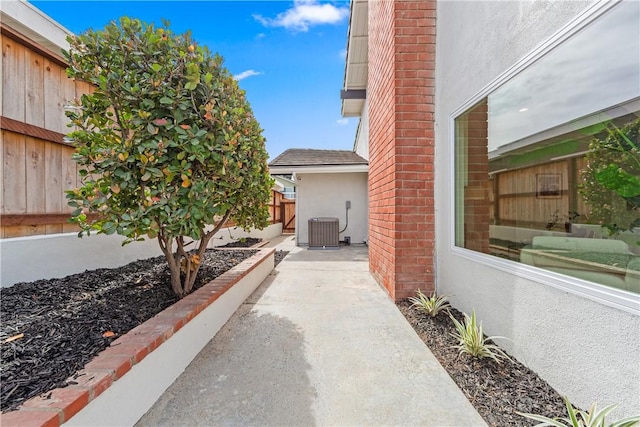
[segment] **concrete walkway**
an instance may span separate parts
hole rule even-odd
[[[294,246],[292,235],[278,240],[277,248],[291,251],[285,259],[207,345],[186,370],[136,425],[143,426],[372,426],[387,425],[428,426],[481,426],[485,423],[416,334],[383,290],[377,285],[368,272],[368,253],[366,247],[346,247],[332,251],[312,251]]]

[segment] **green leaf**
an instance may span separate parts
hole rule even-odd
[[[161,178],[165,176],[164,175],[162,171],[160,169],[149,167],[148,169],[147,167],[147,172],[152,174],[153,176],[157,178]]]
[[[165,96],[160,99],[160,103],[164,105],[168,105],[173,104],[173,100],[172,99]]]
[[[151,178],[151,173],[148,171],[146,171],[141,178],[141,180],[146,182],[147,181]]]
[[[114,234],[116,230],[116,224],[112,222],[105,222],[102,226],[101,228],[102,232],[108,235]]]
[[[153,63],[151,67],[153,71],[158,72],[162,69],[162,66],[160,64],[156,63]]]
[[[618,166],[613,164],[611,164],[595,173],[596,180],[603,186],[614,191],[621,196],[626,198],[640,196],[640,176],[635,176]]]

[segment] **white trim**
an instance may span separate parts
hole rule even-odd
[[[73,33],[29,3],[23,0],[2,0],[0,3],[0,17],[3,23],[50,51],[58,57],[62,58],[62,54],[61,50],[69,50],[69,44],[66,40],[67,35],[72,37]]]
[[[284,174],[307,173],[339,173],[368,172],[368,164],[355,164],[353,165],[325,165],[303,166],[271,166],[269,169],[271,175]]]
[[[450,253],[514,275],[578,295],[589,299],[636,315],[640,315],[640,294],[633,293],[565,275],[540,268],[463,248],[454,246],[450,248]]]
[[[636,315],[640,315],[640,295],[535,267],[467,249],[455,245],[456,160],[455,153],[456,145],[455,119],[486,97],[492,92],[522,71],[533,64],[568,39],[621,2],[621,0],[595,2],[579,15],[544,42],[483,88],[449,116],[450,148],[450,211],[454,218],[449,227],[449,253],[462,257],[525,279],[530,280],[581,296],[589,299]]]

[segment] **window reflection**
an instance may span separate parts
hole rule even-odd
[[[523,138],[624,102],[640,95],[640,2],[630,1],[618,5],[532,65],[496,90],[488,97],[490,122],[489,127],[489,152],[507,145],[506,149]]]
[[[640,2],[623,2],[609,11],[478,103],[456,119],[456,245],[623,290],[640,293],[640,25]]]

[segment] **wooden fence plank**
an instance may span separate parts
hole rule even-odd
[[[76,85],[74,80],[69,78],[66,73],[66,68],[59,67],[61,83],[61,93],[59,99],[60,103],[60,109],[62,125],[60,132],[66,135],[73,130],[68,125],[70,121],[66,116],[66,106],[70,105],[78,95],[76,92]]]
[[[1,65],[0,63],[0,116],[3,116],[3,110],[4,90],[4,76],[3,78],[4,72],[4,58]],[[2,49],[3,55],[4,53],[5,46],[4,41],[5,37],[4,35],[0,33],[0,48]],[[0,162],[1,160],[1,154],[0,156]]]
[[[45,142],[41,140],[30,137],[26,137],[26,177],[27,199],[27,213],[35,213],[44,212],[46,204],[45,197]],[[27,228],[30,235],[46,233],[46,227],[42,225]]]
[[[45,111],[45,128],[57,132],[62,133],[66,133],[65,118],[63,112],[63,89],[61,86],[61,78],[60,67],[49,59],[45,59],[44,72],[44,89]]]
[[[4,227],[3,225],[2,230],[2,238],[6,238],[21,237],[28,235],[29,235],[27,230],[29,228],[25,226],[10,226]]]
[[[67,212],[60,214],[2,214],[0,217],[4,225],[10,226],[25,225],[31,226],[38,225],[42,225],[61,224],[66,223],[70,216]],[[98,215],[94,214],[88,214],[87,217],[90,221],[98,218]]]
[[[77,178],[76,162],[72,160],[72,156],[74,149],[70,147],[61,146],[62,167],[63,179],[62,208],[61,212],[72,212],[74,209],[67,204],[66,193],[63,191],[72,190],[77,187]]]
[[[44,113],[45,108],[44,99],[44,58],[33,51],[27,50],[25,54],[26,68],[26,89],[25,112],[25,121],[29,124],[41,127],[45,126]]]
[[[295,232],[295,201],[283,200],[282,203],[283,212],[282,217],[283,228],[283,232],[290,233]]]
[[[4,147],[5,131],[0,129],[0,213],[4,212],[4,175],[5,171],[4,160]],[[0,69],[2,68],[0,65]],[[0,103],[1,105],[1,100]]]
[[[2,112],[3,116],[22,121],[25,121],[25,88],[26,84],[25,73],[25,47],[7,37],[3,37],[3,59],[2,63],[3,71],[2,79],[3,91],[2,103],[3,105]]]
[[[3,160],[4,164],[3,171],[3,202],[2,213],[26,213],[26,181],[25,158],[25,136],[4,132],[3,143]]]
[[[2,188],[3,196],[2,213],[26,213],[26,181],[25,158],[25,136],[14,134],[7,132],[3,132],[2,146],[3,156],[3,183]],[[15,237],[25,235],[27,231],[26,227],[22,226],[16,226],[12,227],[3,227],[2,237]]]
[[[62,168],[62,146],[57,144],[47,144],[45,147],[45,156],[46,160],[45,169],[45,181],[46,213],[58,213],[62,212],[62,191],[63,187]],[[62,232],[62,224],[56,225],[46,225],[47,234]]]

